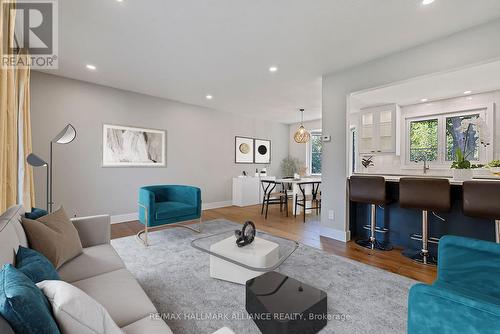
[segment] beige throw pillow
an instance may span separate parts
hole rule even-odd
[[[56,269],[60,267],[66,262],[81,254],[82,252],[82,245],[77,230],[66,214],[63,207],[52,213],[35,220],[23,218],[22,224],[27,236],[31,248],[41,253],[52,262]]]
[[[62,334],[125,334],[115,323],[105,308],[91,297],[81,290],[72,285],[62,281],[47,280],[36,284],[43,292],[51,304],[54,317]]]

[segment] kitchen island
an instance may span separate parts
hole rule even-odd
[[[440,176],[407,175],[383,174],[356,174],[354,175],[383,176],[386,180],[386,191],[389,203],[377,209],[377,226],[388,228],[389,232],[384,235],[377,232],[377,238],[390,242],[397,247],[417,250],[421,248],[421,241],[411,240],[410,235],[414,233],[421,234],[421,210],[404,209],[399,206],[399,181],[401,177],[434,178],[447,178]],[[451,199],[452,207],[449,212],[441,212],[429,213],[429,236],[434,237],[440,237],[448,234],[468,237],[482,240],[495,241],[495,227],[494,220],[475,218],[465,216],[462,211],[462,182],[448,178],[451,185]],[[349,228],[351,232],[351,238],[366,238],[369,232],[362,226],[369,224],[370,214],[370,206],[366,204],[350,202],[349,207]],[[480,177],[472,180],[477,181],[491,181],[500,182],[500,177]],[[437,254],[437,244],[429,243],[429,249],[432,254]]]

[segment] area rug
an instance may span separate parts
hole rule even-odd
[[[183,228],[175,228],[149,233],[150,246],[146,248],[139,243],[134,236],[112,240],[112,244],[122,258],[129,270],[133,273],[173,332],[177,334],[209,334],[224,326],[231,328],[237,334],[260,333],[259,329],[248,316],[245,310],[245,286],[210,278],[209,273],[209,255],[190,247],[191,240],[204,235],[241,228],[241,225],[225,220],[214,220],[204,223],[202,235]],[[325,291],[328,296],[328,324],[320,333],[406,333],[407,301],[408,290],[417,281],[338,256],[302,244],[295,252],[277,271]]]

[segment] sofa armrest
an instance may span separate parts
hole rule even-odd
[[[150,190],[143,188],[139,189],[138,206],[138,217],[140,222],[145,225],[150,225],[154,221],[155,207],[155,194]]]
[[[480,292],[487,294],[491,291],[500,291],[500,260],[500,245],[493,242],[479,240],[454,236],[445,236],[439,241],[438,281],[455,284],[465,287],[481,285],[479,289],[488,289]]]
[[[111,227],[110,222],[110,215],[100,215],[98,216],[82,217],[76,218],[72,218],[71,220],[78,232],[83,247],[89,247],[104,244],[109,244],[110,242]]]
[[[495,299],[488,296],[482,296],[473,292],[448,289],[438,286],[433,285],[417,284],[410,289],[408,305],[408,334],[449,333],[482,333],[486,334],[498,333],[498,325],[500,322],[500,305],[495,303]]]

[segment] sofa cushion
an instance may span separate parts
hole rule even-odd
[[[156,312],[155,308],[132,274],[125,269],[119,269],[114,271],[86,279],[74,282],[72,284],[82,290],[104,306],[119,327],[124,327]]]
[[[151,334],[171,334],[173,333],[168,326],[162,319],[158,319],[152,318],[148,314],[148,316],[141,319],[121,329],[127,334],[142,334],[146,333]]]
[[[112,246],[108,244],[104,244],[96,246],[84,248],[82,254],[71,260],[59,268],[58,273],[62,280],[70,283],[106,273],[119,269],[126,268],[123,262]]]
[[[21,334],[37,333],[44,334],[56,334],[60,333],[56,323],[51,314],[51,309],[49,303],[44,295],[36,285],[25,275],[10,264],[5,264],[0,272],[0,313],[9,323],[16,333]]]
[[[82,245],[77,231],[66,214],[62,206],[59,210],[35,220],[23,218],[22,223],[30,244],[30,248],[34,249],[45,255],[54,265],[57,268],[82,253]]]
[[[156,220],[162,220],[177,217],[192,215],[197,213],[197,208],[191,205],[179,202],[161,202],[156,204],[155,208],[156,210]]]
[[[27,239],[21,224],[21,217],[24,216],[24,209],[20,206],[12,206],[0,216],[0,267],[4,264],[8,263],[13,264],[15,263],[15,255],[20,245],[26,247],[28,246]]]
[[[34,250],[20,246],[16,255],[16,268],[23,273],[35,283],[40,282],[44,280],[60,280],[59,276],[55,268],[51,262],[44,256],[40,253]]]
[[[74,333],[83,334],[124,334],[117,325],[116,325],[105,308],[92,298],[82,291],[68,283],[61,281],[53,281],[47,280],[37,284],[51,303],[53,313],[62,334],[70,334]]]

